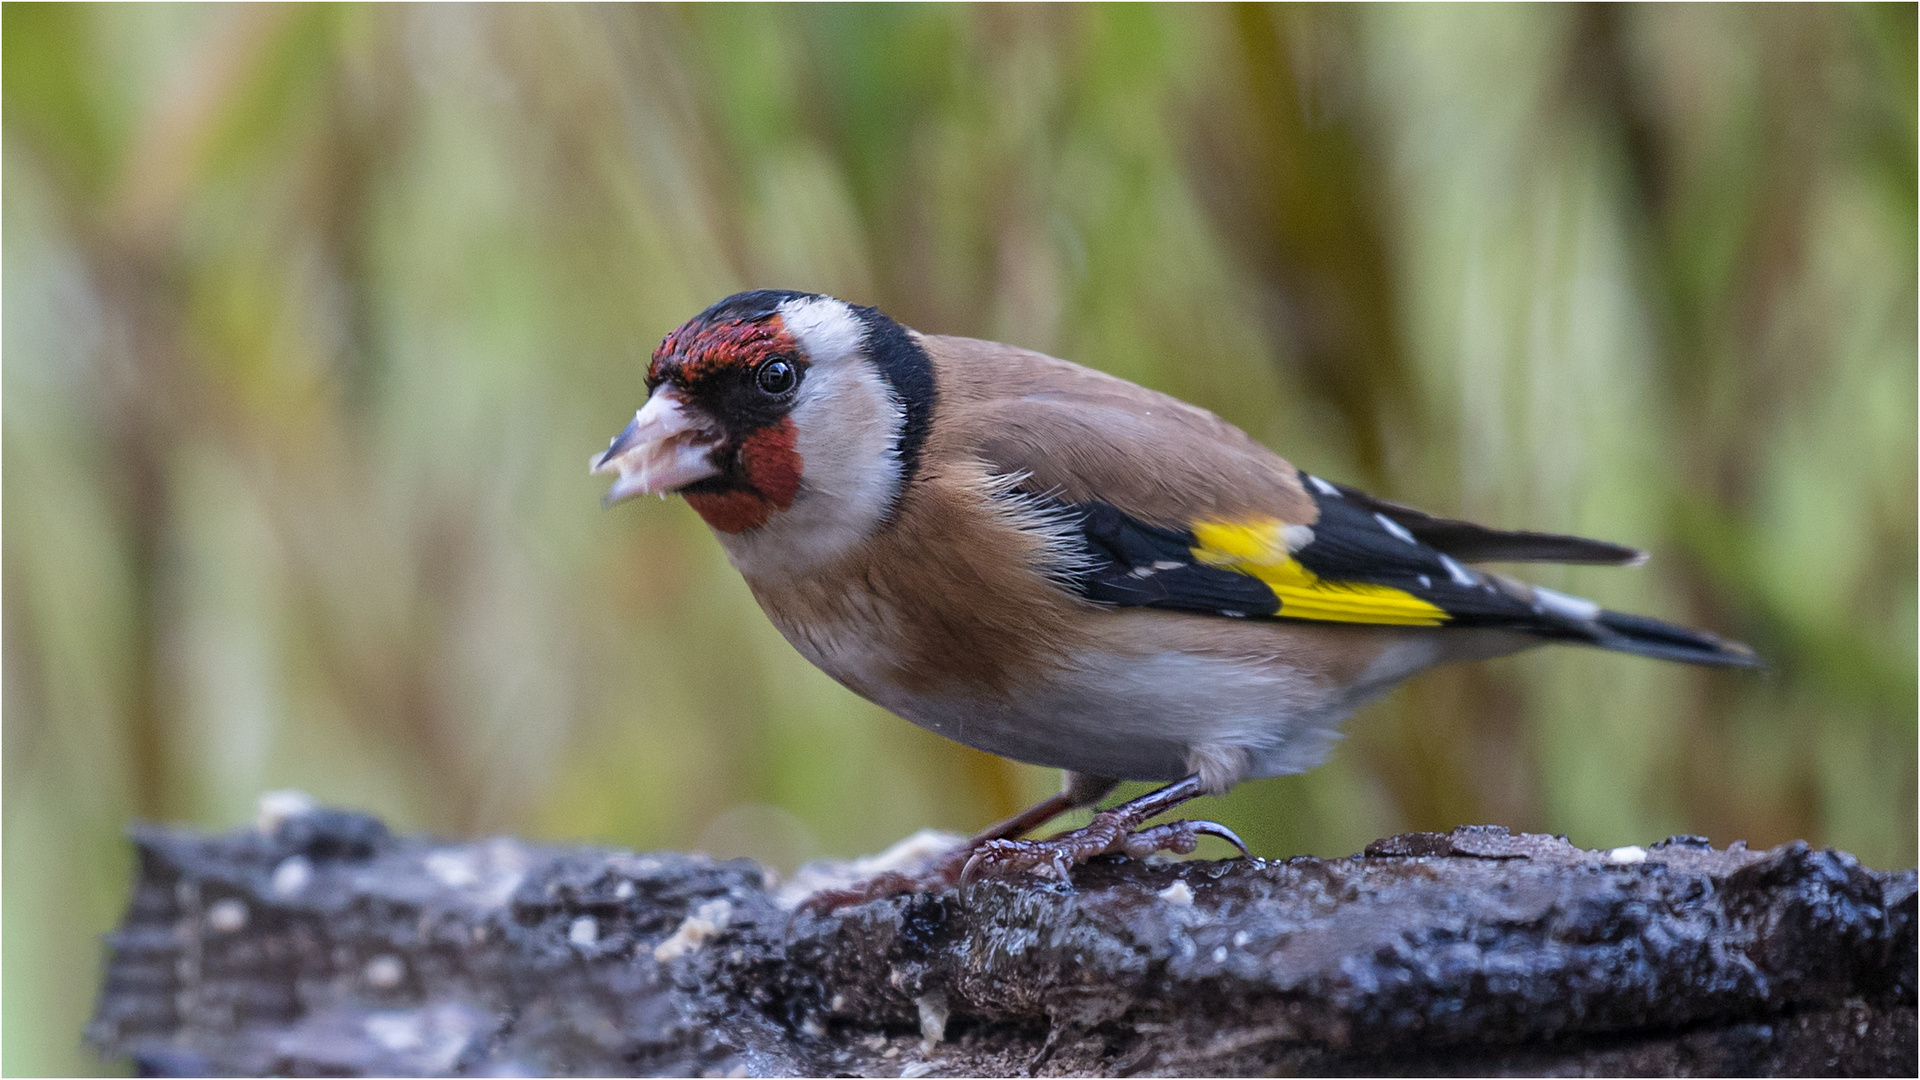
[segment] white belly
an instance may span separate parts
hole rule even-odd
[[[1299,773],[1323,763],[1339,736],[1339,725],[1354,709],[1422,669],[1447,661],[1500,655],[1531,643],[1528,639],[1496,631],[1344,627],[1279,622],[1237,621],[1230,649],[1213,633],[1204,652],[1178,631],[1216,624],[1204,617],[1144,612],[1098,614],[1132,628],[1130,636],[1109,637],[1114,648],[1086,650],[1001,694],[960,687],[924,691],[887,645],[898,638],[886,612],[877,606],[859,608],[859,618],[836,624],[776,625],[808,660],[862,696],[929,730],[985,751],[1029,763],[1118,779],[1170,781],[1198,772],[1212,791],[1224,791],[1239,780]],[[1328,673],[1325,644],[1340,634],[1340,653],[1370,656],[1338,678]]]
[[[1323,762],[1338,737],[1338,725],[1366,695],[1328,687],[1326,681],[1272,659],[1243,660],[1169,652],[1147,656],[1089,655],[1037,684],[1007,696],[912,692],[888,677],[888,662],[869,643],[825,640],[818,635],[791,639],[814,663],[857,692],[918,725],[981,750],[1025,762],[1120,779],[1170,781],[1198,771],[1219,791],[1242,779],[1302,772]]]
[[[1120,779],[1174,781],[1192,772],[1215,773],[1209,786],[1222,789],[1243,778],[1301,772],[1324,761],[1338,735],[1337,726],[1351,708],[1342,693],[1330,692],[1311,676],[1276,665],[1172,653],[1146,657],[1097,657],[1020,696],[1005,701],[922,696],[885,704],[911,721],[966,744],[1018,760]]]

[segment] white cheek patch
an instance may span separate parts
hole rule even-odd
[[[895,449],[905,412],[877,371],[864,364],[818,365],[810,370],[791,413],[803,470],[803,490],[812,495],[843,504],[842,511],[865,516],[864,509],[883,514],[897,489],[902,468]]]
[[[751,577],[803,574],[844,554],[880,526],[901,487],[902,466],[896,449],[905,411],[877,371],[856,355],[810,365],[791,412],[802,473],[800,492],[791,507],[774,515],[762,528],[720,538],[736,568]]]

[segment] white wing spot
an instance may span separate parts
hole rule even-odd
[[[1432,580],[1428,575],[1420,574],[1417,579],[1423,589],[1432,589]]]
[[[1473,574],[1447,555],[1442,554],[1437,557],[1447,571],[1451,580],[1456,584],[1463,587],[1471,587],[1479,583]]]
[[[1585,599],[1571,596],[1538,586],[1532,586],[1536,609],[1542,612],[1584,622],[1593,620],[1601,611],[1599,605]]]
[[[1380,513],[1376,513],[1372,515],[1386,532],[1398,539],[1409,544],[1417,546],[1418,542],[1413,535],[1398,523]]]
[[[1306,479],[1315,489],[1323,495],[1333,497],[1340,497],[1340,492],[1336,487],[1318,477],[1309,474]]]
[[[1311,544],[1315,538],[1315,533],[1311,527],[1303,525],[1286,525],[1281,531],[1284,544],[1289,552],[1297,552]]]

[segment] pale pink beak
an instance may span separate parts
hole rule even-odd
[[[656,391],[630,422],[611,442],[607,450],[590,460],[590,474],[618,473],[602,504],[608,506],[638,494],[670,494],[698,481],[719,475],[721,471],[710,459],[714,443],[709,423],[667,386]]]

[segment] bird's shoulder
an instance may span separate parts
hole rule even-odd
[[[940,395],[931,454],[975,458],[1003,474],[1022,477],[1024,489],[1072,504],[1104,503],[1144,523],[1181,528],[1197,520],[1237,520],[1255,516],[1311,522],[1316,508],[1293,466],[1215,414],[1153,390],[1071,362],[1013,346],[966,338],[923,335],[920,340],[932,360]]]

